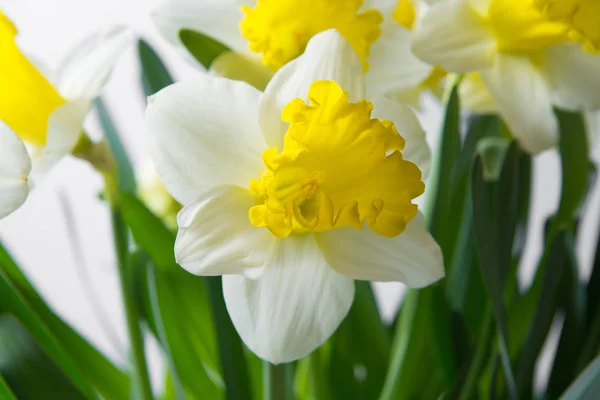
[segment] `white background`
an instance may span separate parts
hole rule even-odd
[[[53,309],[116,362],[124,362],[126,343],[125,328],[111,243],[107,208],[96,198],[103,182],[84,162],[68,159],[55,168],[48,180],[33,193],[21,209],[0,222],[0,236]],[[0,5],[5,4],[4,10],[13,20],[20,31],[19,40],[21,47],[51,67],[57,64],[61,56],[82,36],[109,23],[122,23],[130,25],[155,46],[176,77],[182,79],[195,73],[157,34],[148,16],[152,1],[145,0],[26,0],[0,1]],[[131,48],[121,59],[105,92],[105,96],[128,152],[136,166],[140,166],[147,157],[143,116],[145,104],[140,86],[135,48]],[[542,222],[557,208],[560,172],[557,153],[547,152],[535,159],[534,203],[529,244],[525,254],[521,276],[522,286],[529,285],[541,246]],[[583,222],[578,248],[583,274],[587,280],[593,258],[600,207],[600,189],[596,187],[590,200],[588,216]],[[401,297],[402,284],[376,284],[383,314],[387,319],[394,314]],[[432,146],[436,143],[440,112],[434,101],[427,101],[421,116]],[[83,255],[83,263],[74,256],[67,230],[64,209],[72,213]],[[94,138],[99,136],[97,120],[92,115],[87,122],[87,130]],[[152,361],[154,377],[157,382],[160,369],[158,361]],[[99,307],[108,318],[103,320],[98,315]],[[152,359],[156,360],[156,349],[152,349]],[[545,365],[551,352],[546,352]],[[595,160],[599,159],[596,145]],[[544,380],[543,373],[537,385]]]

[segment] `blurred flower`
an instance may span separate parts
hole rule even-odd
[[[587,53],[576,43],[572,43],[572,29],[563,23],[549,20],[534,4],[534,0],[483,0],[447,0],[436,4],[429,9],[418,26],[414,36],[413,51],[425,61],[457,73],[478,72],[482,83],[489,91],[498,111],[506,121],[513,134],[523,147],[530,152],[536,153],[554,146],[558,141],[557,122],[553,112],[553,105],[570,110],[594,110],[600,108],[600,57]]]
[[[181,209],[181,205],[169,194],[155,168],[151,161],[147,160],[142,166],[137,175],[138,189],[138,196],[154,214],[161,218],[166,225],[174,229],[177,227],[177,214]]]
[[[214,74],[248,82],[262,89],[275,70],[302,54],[311,36],[328,29],[335,28],[348,40],[361,59],[366,76],[368,92],[393,94],[403,101],[416,106],[423,90],[432,90],[437,93],[442,89],[441,81],[446,72],[423,62],[411,53],[411,31],[421,14],[425,12],[428,2],[420,0],[269,0],[252,1],[244,0],[163,0],[153,13],[153,19],[159,30],[169,42],[185,50],[178,33],[183,29],[190,29],[214,38],[244,57],[232,56],[227,53],[217,59],[210,70]]]
[[[184,207],[178,217],[179,230],[175,247],[177,262],[190,272],[200,275],[222,275],[225,301],[234,325],[249,348],[261,357],[275,363],[297,360],[317,348],[334,332],[348,312],[354,298],[354,279],[403,282],[412,287],[427,286],[444,275],[441,251],[426,229],[423,217],[411,200],[425,191],[418,165],[429,164],[429,153],[421,127],[410,108],[384,96],[374,96],[367,102],[361,61],[348,42],[333,29],[313,36],[303,55],[278,70],[263,94],[246,83],[200,74],[195,80],[174,84],[151,98],[146,115],[154,163],[168,190]]]
[[[4,123],[0,120],[0,147],[1,151],[0,162],[0,219],[9,214],[20,206],[26,199],[29,192],[29,187],[27,178],[31,170],[31,160],[23,143],[13,131]]]
[[[581,43],[584,50],[596,54],[600,53],[600,2],[596,0],[535,0],[535,4],[547,19],[564,23],[568,28],[567,34],[571,40]]]
[[[11,146],[2,148],[3,168],[10,168],[5,162],[15,162],[15,168],[22,172],[22,159],[5,153],[11,149],[18,152],[20,148],[8,132],[13,132],[26,144],[31,160],[31,171],[26,180],[31,184],[42,176],[64,156],[72,151],[81,135],[84,120],[91,106],[91,100],[99,94],[112,69],[115,62],[126,46],[132,42],[133,36],[131,32],[122,28],[114,28],[104,33],[92,35],[81,42],[64,60],[51,82],[42,72],[44,68],[36,66],[22,52],[15,41],[17,30],[10,20],[0,10],[0,53],[3,57],[0,61],[0,121],[3,121],[3,135]],[[24,201],[27,194],[20,186],[15,193],[5,190],[0,194],[0,202],[17,207]],[[4,185],[5,176],[0,173],[0,185]],[[20,202],[5,200],[20,198]],[[13,210],[7,208],[3,213],[7,214]]]

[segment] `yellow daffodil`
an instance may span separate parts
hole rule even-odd
[[[426,229],[422,215],[411,201],[425,190],[419,165],[429,163],[429,149],[423,146],[423,131],[411,109],[385,96],[366,97],[362,59],[335,29],[318,33],[309,41],[303,54],[279,69],[263,93],[243,82],[200,74],[195,79],[170,86],[150,99],[146,115],[153,161],[167,189],[184,207],[178,216],[179,230],[174,250],[179,265],[197,275],[223,275],[224,300],[235,327],[248,347],[261,357],[276,364],[302,358],[323,343],[334,332],[349,311],[354,295],[354,280],[399,281],[413,287],[427,286],[445,275],[440,249]]]
[[[63,61],[52,78],[45,76],[37,66],[25,56],[16,43],[17,29],[4,13],[0,10],[0,113],[2,131],[2,168],[12,170],[6,163],[15,162],[14,171],[23,172],[25,165],[18,145],[14,141],[22,141],[28,150],[31,166],[23,181],[30,185],[41,177],[64,156],[72,151],[81,134],[84,120],[91,106],[91,100],[99,94],[114,64],[126,46],[132,42],[133,36],[129,30],[118,28],[90,36],[81,42]],[[21,205],[27,193],[21,185],[12,185],[13,176],[0,173],[0,186],[4,187],[0,194],[1,218]]]
[[[442,76],[439,71],[415,57],[410,49],[413,24],[427,5],[421,0],[209,0],[164,0],[153,12],[153,19],[159,30],[169,42],[183,48],[179,33],[183,29],[190,29],[207,35],[225,44],[235,52],[242,54],[259,67],[248,67],[246,59],[224,55],[225,59],[217,58],[211,68],[218,74],[259,84],[260,89],[264,81],[285,64],[302,54],[311,36],[328,29],[336,29],[349,41],[361,60],[369,93],[386,93],[398,95],[402,100],[414,103],[423,90],[438,87]],[[258,72],[260,67],[266,71]]]
[[[568,1],[563,2],[531,0],[446,0],[433,5],[423,17],[414,34],[413,51],[425,61],[457,73],[478,72],[471,84],[484,86],[491,96],[493,105],[505,120],[513,134],[523,147],[534,154],[554,146],[558,141],[557,122],[553,112],[553,105],[570,110],[595,110],[600,108],[600,57],[586,51],[591,45],[582,46],[574,40],[574,29],[579,29],[592,44],[599,19],[595,13],[595,24],[591,28],[587,18],[592,18],[592,14],[586,15],[586,19],[557,18],[579,8],[562,7],[576,3],[587,4],[591,7],[592,2]],[[552,2],[552,7],[540,5]]]

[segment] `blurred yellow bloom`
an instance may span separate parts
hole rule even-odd
[[[261,53],[263,63],[273,69],[277,70],[286,63],[300,55],[311,37],[320,32],[333,28],[337,29],[351,44],[363,63],[366,70],[370,46],[380,35],[380,25],[383,21],[383,17],[380,12],[374,9],[370,9],[359,12],[364,0],[258,0],[258,4],[254,8],[247,6],[241,7],[246,16],[241,23],[241,32],[244,37],[249,40],[249,47],[253,52]]]
[[[544,16],[551,20],[561,22],[567,27],[569,38],[582,44],[583,49],[591,53],[596,54],[600,53],[600,1],[596,0],[535,0],[535,4],[542,12]]]
[[[54,79],[52,83],[21,51],[16,43],[17,29],[5,14],[0,10],[0,138],[2,153],[0,164],[0,218],[12,212],[23,203],[32,187],[61,159],[72,152],[81,136],[84,121],[92,105],[92,101],[101,91],[123,49],[133,41],[132,32],[119,26],[100,33],[93,34],[83,40],[60,62],[60,68],[51,75]]]
[[[351,45],[360,58],[369,92],[389,94],[417,106],[420,94],[431,87],[429,77],[439,75],[432,66],[418,59],[410,50],[411,30],[427,7],[423,0],[256,0],[163,0],[152,14],[156,26],[168,41],[177,46],[185,48],[178,33],[183,29],[197,31],[226,45],[234,52],[248,57],[240,62],[241,67],[235,67],[235,57],[219,57],[209,69],[212,74],[245,81],[260,89],[263,85],[263,79],[302,54],[308,41],[318,33],[330,29],[337,29]],[[260,73],[258,68],[249,67],[249,60],[268,72]]]
[[[0,65],[0,119],[15,131],[21,139],[36,146],[45,146],[49,117],[57,108],[66,102],[57,91],[25,56],[21,52],[15,42],[17,30],[12,23],[0,10],[0,53],[2,57]]]
[[[478,73],[469,81],[465,80],[466,89],[460,91],[474,97],[466,101],[475,109],[497,110],[506,122],[511,132],[524,149],[532,153],[537,153],[555,146],[558,140],[558,124],[553,111],[554,106],[569,110],[591,111],[600,109],[600,57],[583,51],[578,43],[574,42],[573,27],[560,20],[557,15],[578,15],[579,10],[587,10],[587,17],[600,21],[600,15],[587,3],[579,1],[576,7],[573,1],[551,2],[542,7],[539,0],[446,0],[435,3],[418,23],[414,35],[412,48],[416,55],[426,62],[456,73]],[[593,37],[593,30],[586,30],[586,37]],[[582,26],[587,26],[582,19],[576,19]]]

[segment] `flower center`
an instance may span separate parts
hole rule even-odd
[[[21,139],[33,145],[44,146],[46,142],[49,115],[57,108],[66,102],[56,90],[21,52],[15,42],[17,31],[11,21],[0,11],[0,53],[3,57],[0,61],[0,119],[13,129]]]
[[[262,60],[264,64],[276,70],[302,53],[311,37],[322,31],[335,28],[347,39],[361,59],[364,69],[369,68],[366,60],[369,55],[370,45],[380,36],[380,28],[383,18],[379,11],[371,9],[358,13],[364,0],[258,0],[258,4],[253,8],[246,6],[241,7],[246,16],[240,24],[242,34],[249,42],[249,47],[252,51],[263,54]]]
[[[399,24],[407,29],[412,30],[415,22],[416,16],[416,10],[415,5],[412,0],[399,0],[395,9],[392,14],[393,19]]]
[[[568,41],[567,30],[564,24],[552,21],[546,18],[534,4],[535,0],[492,0],[486,18],[490,25],[491,30],[497,41],[499,50],[504,52],[529,53],[537,51],[553,45]]]
[[[584,50],[590,53],[595,54],[600,53],[600,24],[597,17],[600,16],[600,1],[596,0],[535,0],[535,4],[545,17],[553,21],[558,21],[564,23],[568,28],[568,37],[572,40],[581,43]]]
[[[403,159],[401,152],[405,143],[391,121],[371,119],[372,104],[364,100],[350,104],[348,95],[334,81],[316,81],[309,90],[310,105],[299,99],[292,100],[282,111],[282,120],[289,123],[282,152],[273,147],[262,153],[266,168],[260,180],[253,180],[250,185],[251,192],[256,195],[259,204],[250,209],[249,216],[252,224],[257,227],[267,227],[275,236],[286,237],[293,233],[321,232],[341,227],[351,227],[362,230],[365,220],[370,229],[386,237],[393,237],[403,232],[407,223],[416,215],[417,207],[411,201],[423,193],[425,187],[421,179],[421,173],[416,165]]]

